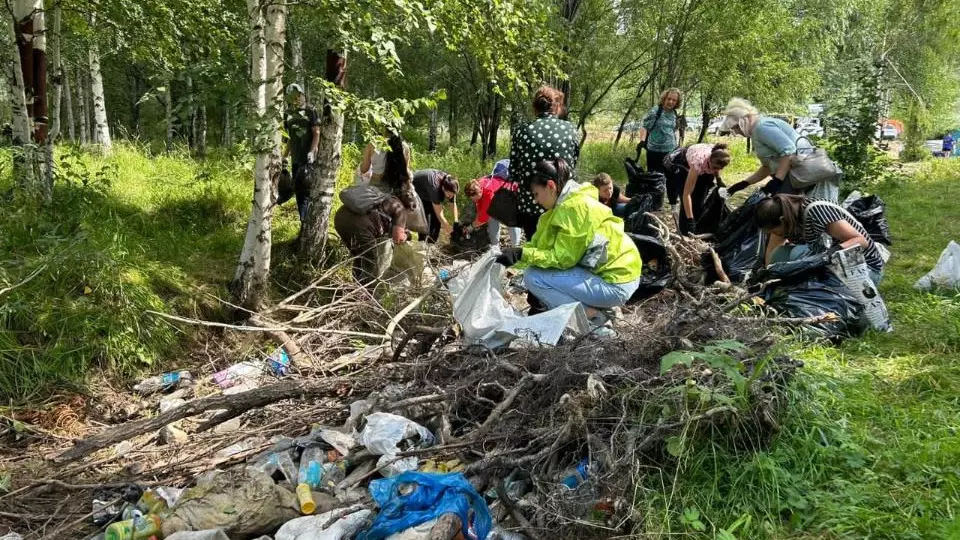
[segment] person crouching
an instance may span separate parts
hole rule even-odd
[[[411,195],[406,193],[398,196],[387,196],[363,214],[353,211],[345,205],[338,209],[334,218],[334,228],[353,258],[353,276],[362,283],[369,283],[381,278],[393,261],[393,244],[403,244],[408,237],[405,230],[407,211],[415,207],[415,201],[411,200]]]

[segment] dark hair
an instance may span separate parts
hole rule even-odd
[[[557,116],[561,116],[563,112],[564,100],[564,93],[548,85],[544,85],[539,88],[535,94],[533,104],[534,110],[538,116],[549,113]]]
[[[396,196],[406,210],[413,210],[416,206],[416,196],[415,191],[407,190],[401,190]]]
[[[613,184],[613,179],[609,174],[605,173],[598,173],[593,180],[593,185],[598,188]]]
[[[542,160],[535,165],[534,173],[530,181],[530,186],[535,185],[546,186],[549,181],[554,181],[557,186],[558,191],[562,191],[564,187],[569,180],[571,175],[571,171],[567,162],[562,157],[549,160]]]
[[[723,143],[718,143],[713,146],[709,159],[710,166],[714,169],[721,169],[729,165],[732,159],[731,153],[729,152],[727,144]]]
[[[755,212],[755,222],[759,228],[769,230],[783,225],[785,236],[798,236],[802,231],[803,209],[806,202],[806,197],[795,195],[778,194],[759,202]]]
[[[388,140],[389,150],[386,155],[383,179],[384,183],[390,188],[395,191],[399,191],[406,184],[413,180],[409,177],[409,169],[404,150],[403,138],[396,134],[392,134]]]
[[[439,185],[442,191],[455,193],[456,195],[459,191],[459,184],[458,179],[448,174],[444,173],[444,174],[439,181]]]

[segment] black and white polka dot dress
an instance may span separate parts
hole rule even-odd
[[[545,159],[562,158],[567,161],[573,171],[575,171],[579,153],[579,138],[575,125],[547,113],[531,123],[519,123],[514,130],[510,158],[510,180],[519,183],[519,210],[521,214],[539,216],[545,210],[535,202],[529,184],[537,163]]]

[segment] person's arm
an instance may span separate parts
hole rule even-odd
[[[452,231],[452,226],[447,220],[444,214],[442,204],[432,203],[435,212],[440,222],[443,229],[448,232]]]
[[[777,169],[774,177],[782,181],[786,180],[787,174],[788,174],[792,164],[791,158],[789,155],[780,157]]]
[[[364,149],[360,166],[360,174],[366,174],[370,170],[372,163],[373,148],[372,144],[368,143]]]
[[[406,224],[407,213],[399,199],[392,197],[384,201],[382,208],[386,214],[390,216],[391,220],[391,237],[394,243],[401,244],[405,242],[407,237],[405,230]]]
[[[574,267],[583,256],[594,237],[594,232],[585,228],[583,223],[574,223],[565,216],[554,216],[552,226],[560,228],[553,244],[546,248],[533,247],[532,242],[523,246],[521,262],[527,265],[541,268],[565,270]]]
[[[656,118],[656,107],[646,114],[641,122],[641,126],[638,132],[638,143],[646,143],[649,133],[654,127],[654,121]]]
[[[786,243],[786,239],[770,232],[770,237],[767,244],[765,254],[764,261],[766,265],[770,265],[770,260],[773,253],[776,249],[782,246]]]
[[[617,203],[628,203],[632,200],[621,192],[619,195]]]
[[[733,185],[728,189],[728,193],[731,195],[749,186],[754,184],[767,177],[770,176],[770,169],[765,165],[761,165],[758,169],[744,180]]]
[[[692,205],[692,194],[697,184],[698,174],[696,170],[692,166],[688,172],[687,177],[685,181],[682,195],[683,207],[686,216],[688,220],[694,220],[695,218]]]
[[[840,243],[840,249],[846,249],[858,245],[862,246],[865,250],[869,245],[869,241],[845,220],[840,220],[828,224],[825,231],[836,241]]]
[[[476,217],[472,225],[472,229],[478,229],[489,221],[489,209],[494,195],[494,191],[489,189],[484,189],[479,200],[475,201],[476,209]]]
[[[455,199],[451,204],[452,204],[453,219],[454,223],[458,223],[459,221],[459,214],[457,202]]]

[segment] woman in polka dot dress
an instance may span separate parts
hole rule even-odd
[[[534,95],[533,106],[537,118],[534,122],[518,124],[513,131],[510,158],[512,180],[519,184],[519,225],[523,229],[528,242],[536,230],[538,220],[544,209],[536,203],[529,186],[536,166],[539,161],[561,158],[570,165],[571,170],[575,171],[579,153],[580,139],[574,124],[558,118],[563,109],[564,93],[548,86],[543,86]]]

